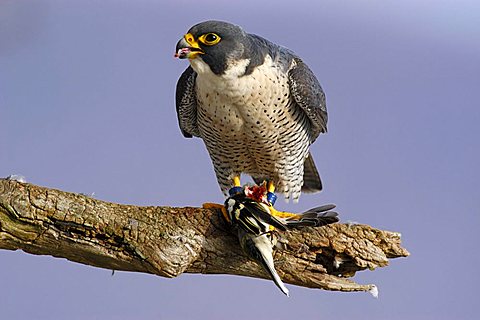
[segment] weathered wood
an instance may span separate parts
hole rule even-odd
[[[146,207],[109,203],[79,194],[66,192],[0,178],[0,249],[20,250],[37,255],[50,255],[101,268],[149,273],[165,277],[174,277],[183,273],[228,274],[262,278],[268,278],[262,268],[245,257],[239,247],[236,237],[231,234],[220,213],[215,210],[198,208]],[[275,251],[276,269],[286,283],[307,287],[346,291],[366,291],[374,289],[374,285],[360,285],[348,279],[361,270],[387,266],[390,258],[405,257],[410,254],[400,245],[400,233],[378,230],[367,225],[335,224],[319,228],[311,228],[285,233],[284,237],[287,242],[285,249]]]

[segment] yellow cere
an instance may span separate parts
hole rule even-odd
[[[194,36],[190,33],[188,33],[184,35],[184,37],[186,41],[191,47],[195,48],[200,49],[199,45],[197,41],[195,41]]]

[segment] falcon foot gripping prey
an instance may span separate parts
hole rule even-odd
[[[202,207],[207,208],[220,209],[226,221],[230,224],[237,235],[241,246],[246,255],[261,265],[270,276],[279,289],[286,295],[289,296],[289,292],[281,280],[274,267],[273,254],[274,247],[276,247],[280,232],[307,227],[319,227],[338,222],[338,214],[332,210],[336,205],[330,204],[314,208],[302,213],[297,213],[283,212],[275,210],[268,200],[268,193],[264,182],[261,186],[246,186],[237,190],[237,192],[226,199],[224,205],[212,203],[205,203]]]
[[[273,248],[276,246],[279,234],[288,230],[306,227],[318,227],[337,222],[339,221],[337,212],[330,211],[335,205],[327,205],[311,209],[303,213],[298,214],[278,212],[272,213],[272,207],[267,198],[267,193],[265,185],[260,186],[245,186],[242,191],[233,195],[226,199],[223,210],[224,216],[236,232],[241,246],[244,252],[252,259],[261,265],[282,292],[288,296],[289,292],[281,280],[274,267],[273,254]]]

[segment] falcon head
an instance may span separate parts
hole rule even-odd
[[[251,45],[249,35],[242,30],[244,29],[230,23],[219,21],[205,21],[193,26],[177,43],[175,57],[182,59],[188,58],[194,69],[198,72],[203,61],[214,74],[221,75],[231,66],[240,60],[249,58],[251,49]]]

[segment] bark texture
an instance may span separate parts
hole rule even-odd
[[[236,239],[218,211],[212,209],[160,207],[143,207],[110,203],[79,194],[66,192],[11,180],[0,179],[0,249],[15,250],[19,249],[32,254],[54,256],[89,265],[108,269],[141,272],[167,277],[175,277],[182,273],[229,274],[268,279],[262,268],[243,254]],[[390,258],[405,257],[409,255],[408,251],[400,246],[400,233],[378,230],[367,225],[335,224],[319,228],[309,228],[282,234],[286,242],[284,249],[276,250],[274,257],[278,273],[286,283],[306,287],[345,291],[364,291],[375,290],[375,286],[358,284],[348,279],[361,270],[387,266]]]

